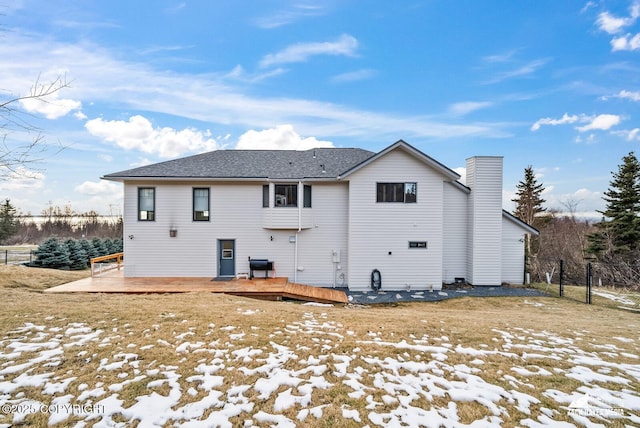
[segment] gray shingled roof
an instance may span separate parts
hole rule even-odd
[[[282,150],[219,150],[174,160],[163,162],[105,175],[103,178],[114,180],[145,178],[237,178],[241,179],[258,178],[282,179],[325,178],[335,178],[376,154],[366,150],[354,148],[318,148],[304,151]]]

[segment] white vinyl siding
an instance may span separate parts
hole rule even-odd
[[[518,225],[513,221],[503,215],[502,222],[502,282],[512,284],[523,284],[524,280],[524,233],[522,227]]]
[[[443,281],[446,283],[453,283],[456,278],[466,278],[467,273],[468,223],[468,194],[453,184],[449,183],[444,183],[444,206],[443,227],[444,231],[443,242]]]
[[[402,150],[394,150],[349,176],[349,287],[353,289],[366,289],[370,287],[370,276],[373,269],[379,269],[382,277],[382,289],[440,289],[442,284],[442,248],[443,176]],[[417,202],[408,204],[377,203],[377,182],[417,183]],[[408,241],[427,241],[428,249],[409,249]]]
[[[295,253],[295,244],[290,242],[290,236],[296,236],[297,227],[280,230],[262,228],[262,183],[215,183],[206,183],[210,190],[211,220],[207,222],[193,222],[192,201],[193,188],[205,187],[202,183],[156,184],[156,209],[158,214],[155,222],[137,222],[137,187],[149,187],[147,183],[126,183],[125,188],[125,201],[124,224],[125,232],[126,276],[173,277],[215,277],[218,273],[218,259],[217,246],[218,240],[235,240],[235,272],[249,272],[248,258],[266,258],[274,261],[277,276],[288,277],[291,282],[297,274],[298,280],[310,285],[332,286],[334,266],[331,255],[333,249],[342,254],[343,260],[340,266],[344,272],[347,266],[347,222],[348,196],[347,183],[313,184],[313,208],[303,209],[313,227],[298,233],[298,266],[304,269],[296,272],[294,265]],[[169,234],[170,228],[178,231],[174,239]]]
[[[348,248],[347,231],[348,207],[348,183],[313,183],[313,208],[302,209],[313,213],[313,227],[301,231],[298,235],[298,261],[297,282],[305,284],[318,285],[331,287],[334,283],[334,267],[336,270],[336,277],[344,273],[344,282],[336,281],[336,285],[347,285]],[[336,251],[341,258],[339,262],[334,265],[332,261],[332,250]],[[293,282],[294,276],[290,274],[289,279]]]
[[[474,157],[467,160],[467,176],[466,185],[472,189],[469,195],[469,231],[470,235],[468,251],[468,260],[467,281],[475,285],[501,285],[502,265],[502,157],[482,157]]]

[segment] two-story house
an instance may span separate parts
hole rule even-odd
[[[347,286],[353,289],[369,289],[374,270],[383,290],[414,289],[440,289],[443,284],[462,280],[475,285],[522,284],[524,275],[524,236],[538,231],[502,210],[502,157],[473,157],[467,160],[466,185],[461,184],[457,173],[402,140],[377,153],[355,148],[320,148],[303,151],[279,150],[220,150],[105,175],[105,179],[124,183],[124,248],[126,260],[125,276],[134,277],[212,277],[231,278],[242,272],[249,272],[249,257],[273,261],[276,274],[297,283],[320,286]]]

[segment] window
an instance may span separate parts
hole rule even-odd
[[[263,185],[262,190],[262,207],[264,208],[268,208],[269,206],[269,185]]]
[[[413,182],[406,183],[377,183],[377,202],[388,202],[411,203],[417,202],[417,183]]]
[[[297,184],[285,184],[281,185],[277,184],[275,186],[275,207],[297,207]]]
[[[210,191],[209,188],[193,188],[193,221],[209,221],[210,217],[210,212],[209,195]]]
[[[303,207],[306,208],[311,208],[312,204],[312,199],[311,186],[309,185],[304,185],[303,192]]]
[[[155,221],[155,188],[138,188],[138,221]]]

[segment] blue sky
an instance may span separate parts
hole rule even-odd
[[[28,179],[17,175],[0,183],[0,197],[9,198],[20,210],[37,214],[48,205],[70,205],[78,211],[119,212],[122,202],[121,185],[99,180],[102,175],[146,164],[220,148],[306,148],[316,146],[357,147],[378,151],[401,138],[460,173],[467,157],[478,155],[504,155],[504,208],[513,210],[511,199],[527,165],[532,165],[545,189],[546,207],[562,209],[572,204],[578,213],[594,217],[605,207],[601,198],[624,155],[637,149],[640,135],[640,1],[403,1],[150,1],[45,1],[13,0],[0,13],[0,100],[27,94],[37,78],[43,83],[63,74],[71,85],[46,101],[17,104],[31,124],[41,127],[51,147],[41,164],[27,166]],[[6,138],[7,146],[22,144],[34,136],[13,130]],[[57,143],[66,148],[56,154]]]

